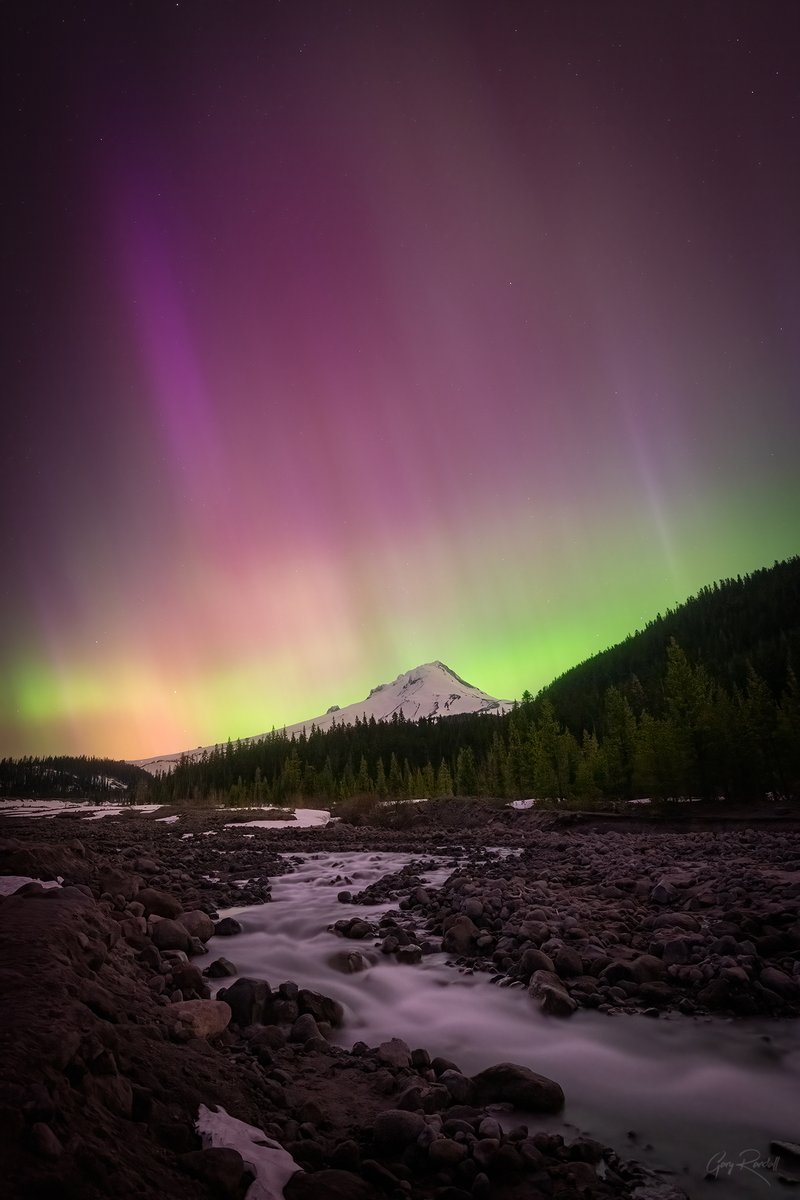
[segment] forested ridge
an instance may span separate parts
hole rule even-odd
[[[481,714],[413,722],[362,720],[323,732],[312,726],[298,735],[272,734],[254,743],[225,745],[156,779],[151,792],[156,798],[173,801],[217,799],[229,804],[285,803],[298,798],[328,802],[360,795],[410,798],[456,794],[601,802],[611,799],[691,797],[743,800],[800,794],[800,689],[795,668],[800,658],[800,558],[749,575],[715,584],[619,644],[578,666],[532,697],[528,692],[506,717]]]
[[[19,759],[5,758],[0,761],[0,795],[11,796],[57,798],[70,798],[83,797],[105,799],[112,797],[125,798],[140,783],[140,794],[144,795],[151,780],[143,769],[130,762],[85,756],[61,756],[35,757],[27,756]]]
[[[641,631],[565,673],[534,697],[527,691],[507,715],[473,714],[411,722],[396,714],[390,721],[362,720],[321,731],[312,724],[299,734],[273,733],[256,741],[226,743],[194,760],[182,758],[171,772],[152,777],[134,764],[91,758],[5,759],[0,764],[0,795],[125,795],[111,781],[124,783],[129,797],[167,803],[284,804],[299,802],[331,803],[361,796],[400,799],[463,795],[594,804],[645,797],[657,799],[702,798],[745,802],[800,795],[800,557],[711,585],[674,610],[658,616]]]

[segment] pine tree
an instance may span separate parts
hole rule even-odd
[[[369,773],[366,757],[362,755],[360,761],[359,768],[355,782],[355,794],[372,794],[374,790],[372,782]]]
[[[445,760],[442,759],[439,766],[436,779],[436,795],[439,797],[451,797],[453,794],[453,784],[450,770]]]
[[[465,746],[458,751],[456,770],[456,790],[459,795],[473,796],[477,793],[478,781],[474,754],[471,747]]]
[[[390,762],[388,782],[388,795],[395,799],[401,797],[404,793],[404,787],[403,774],[397,759],[396,755],[393,751],[390,758]]]

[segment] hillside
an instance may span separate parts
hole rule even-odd
[[[26,757],[16,760],[10,758],[0,759],[0,795],[25,797],[114,799],[126,801],[132,797],[138,785],[146,785],[149,776],[141,768],[129,762],[85,756],[51,756],[42,758]]]
[[[692,662],[702,665],[709,676],[728,690],[746,688],[749,667],[765,681],[773,697],[779,696],[787,681],[787,663],[800,673],[800,557],[746,575],[712,584],[676,608],[656,617],[642,630],[632,634],[623,641],[570,669],[543,689],[536,701],[546,697],[552,704],[560,720],[577,735],[601,726],[604,695],[610,687],[620,688],[636,713],[647,711],[659,716],[664,710],[663,673],[667,647],[674,638]]]

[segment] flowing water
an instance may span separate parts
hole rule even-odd
[[[275,985],[287,978],[336,998],[346,1007],[346,1022],[337,1039],[347,1047],[360,1039],[372,1045],[394,1036],[455,1061],[467,1075],[499,1061],[517,1062],[558,1080],[568,1099],[561,1118],[530,1117],[530,1126],[563,1132],[568,1139],[580,1131],[611,1145],[626,1158],[637,1158],[695,1196],[754,1197],[768,1195],[789,1159],[776,1166],[768,1148],[771,1138],[800,1141],[800,1030],[795,1022],[661,1019],[580,1011],[566,1021],[543,1016],[523,989],[498,987],[484,975],[464,973],[447,966],[445,954],[428,955],[419,965],[400,965],[375,951],[371,942],[344,941],[326,928],[349,913],[375,919],[392,904],[354,907],[337,903],[337,892],[345,887],[354,892],[407,864],[408,854],[365,853],[319,854],[296,860],[293,873],[272,880],[272,904],[225,911],[242,922],[245,931],[223,946],[218,939],[209,958],[227,953],[242,975],[266,978]],[[373,962],[365,972],[344,975],[335,965],[337,954],[358,948]],[[452,868],[432,858],[424,878],[436,886]],[[708,1168],[718,1167],[717,1182],[703,1180]]]

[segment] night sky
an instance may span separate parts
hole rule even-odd
[[[0,754],[82,752],[134,757],[260,732],[349,702],[418,663],[439,658],[486,691],[507,698],[532,690],[715,579],[748,571],[800,551],[800,18],[796,2],[385,2],[20,2],[3,5],[0,74],[4,85],[2,218],[4,339],[0,449]]]

